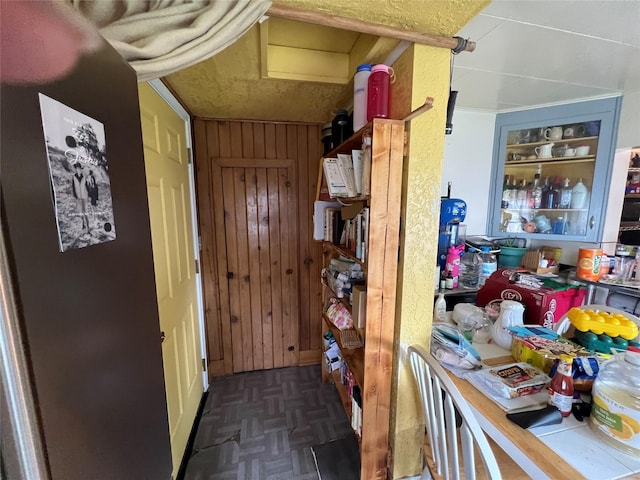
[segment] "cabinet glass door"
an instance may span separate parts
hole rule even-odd
[[[589,206],[593,184],[600,121],[577,124],[568,124],[528,129],[508,130],[507,139],[503,189],[501,201],[501,215],[498,232],[510,234],[528,233],[585,236],[587,232]]]
[[[499,115],[497,120],[494,167],[495,183],[492,187],[493,210],[490,216],[490,235],[503,237],[510,236],[541,239],[598,241],[601,234],[612,164],[614,133],[617,129],[617,113],[619,105],[614,99],[608,99],[610,106],[609,111],[604,111],[602,101],[582,103]],[[594,104],[601,106],[590,114],[588,109]]]

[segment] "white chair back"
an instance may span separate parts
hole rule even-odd
[[[435,466],[435,472],[440,478],[458,480],[462,478],[472,480],[476,478],[476,463],[475,446],[489,479],[501,479],[500,470],[492,450],[476,418],[465,400],[444,369],[433,356],[420,346],[410,346],[408,351],[413,373],[419,389],[428,439],[431,451],[431,459]],[[427,464],[422,475],[422,479],[431,478]]]

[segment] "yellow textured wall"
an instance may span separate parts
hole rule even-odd
[[[490,0],[357,0],[349,2],[337,2],[333,0],[274,0],[273,4],[286,5],[312,11],[316,11],[349,18],[359,19],[364,21],[392,26],[407,30],[451,36],[455,35],[463,25],[476,15],[488,4]]]
[[[394,118],[400,118],[423,104],[427,96],[434,97],[434,108],[411,121],[409,135],[409,151],[404,165],[402,230],[395,345],[396,349],[392,387],[391,433],[390,438],[393,459],[392,472],[394,479],[417,474],[422,470],[421,449],[424,439],[424,429],[417,391],[405,353],[407,345],[414,344],[428,345],[432,316],[434,292],[434,274],[436,262],[440,197],[440,181],[444,149],[446,109],[448,95],[450,50],[415,44],[394,65],[398,80],[394,90]]]
[[[231,46],[209,59],[164,78],[169,84],[187,104],[190,111],[195,117],[210,118],[234,118],[281,121],[327,122],[331,120],[329,112],[349,102],[349,89],[342,85],[309,83],[290,80],[260,79],[260,43],[258,26],[254,26]]]
[[[345,107],[352,100],[352,84],[342,85],[304,82],[271,78],[261,79],[260,35],[257,24],[234,43],[211,58],[163,78],[193,116],[204,118],[224,118],[313,122],[323,123],[330,121],[336,109]],[[413,31],[451,36],[488,4],[489,0],[357,0],[350,2],[337,2],[333,0],[274,0],[274,4],[279,4],[382,24]],[[350,59],[350,69],[353,73],[359,63],[381,63],[398,40],[380,39],[373,43],[369,51],[365,50],[366,45],[356,45]],[[362,43],[369,43],[370,39],[364,39]]]

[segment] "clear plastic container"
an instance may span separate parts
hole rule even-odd
[[[481,247],[482,252],[480,254],[482,261],[481,275],[479,281],[479,286],[483,286],[485,282],[497,269],[497,259],[495,255],[491,251],[490,247],[486,246]]]
[[[619,354],[603,365],[594,383],[592,391],[593,401],[593,407],[589,422],[592,431],[608,444],[629,454],[636,456],[640,455],[640,349],[631,348],[623,354]]]
[[[479,279],[482,272],[482,264],[483,262],[476,248],[470,247],[468,251],[463,256],[460,263],[459,278],[459,283],[462,288],[469,289],[476,289],[479,285]]]

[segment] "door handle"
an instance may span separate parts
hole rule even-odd
[[[593,215],[590,219],[589,223],[590,229],[593,229],[595,225],[595,218]]]

